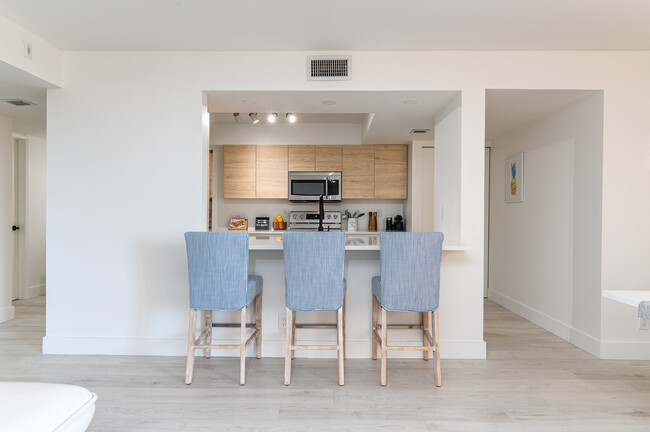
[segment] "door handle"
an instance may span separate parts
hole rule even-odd
[[[20,229],[21,228],[15,225],[12,226],[12,231],[15,231]]]

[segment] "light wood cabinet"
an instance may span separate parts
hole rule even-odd
[[[341,146],[259,145],[223,145],[223,198],[271,198],[286,199],[288,195],[288,171],[342,171],[342,199],[406,199],[408,191],[407,170],[407,145],[347,145]]]
[[[284,145],[262,145],[257,147],[256,174],[256,198],[288,198],[288,146]]]
[[[341,156],[341,147],[343,146],[337,145],[332,146],[329,145],[325,146],[315,146],[315,171],[342,171]]]
[[[289,171],[315,171],[315,146],[311,145],[291,145],[289,148]]]
[[[374,198],[375,192],[375,173],[374,146],[370,145],[350,145],[346,146],[342,146],[342,185],[343,199],[369,199]]]
[[[252,145],[223,145],[223,198],[256,198],[256,146]]]
[[[407,145],[376,145],[374,154],[375,172],[374,197],[381,199],[406,199],[408,194],[407,171]]]

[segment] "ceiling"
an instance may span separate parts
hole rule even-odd
[[[212,124],[236,124],[232,113],[237,112],[241,113],[239,126],[242,127],[251,123],[247,113],[296,113],[299,123],[324,124],[358,124],[362,128],[368,126],[362,138],[362,143],[375,144],[400,144],[407,143],[414,139],[433,139],[433,133],[411,135],[411,129],[434,129],[434,115],[451,102],[458,92],[450,91],[291,91],[284,92],[272,91],[247,92],[225,91],[208,93],[208,112],[217,114],[212,116]],[[260,114],[261,122],[266,122]]]
[[[650,2],[641,0],[556,0],[534,1],[510,0],[410,0],[399,2],[392,0],[331,0],[320,2],[300,0],[248,1],[182,0],[122,0],[98,1],[57,0],[0,0],[0,14],[63,50],[258,51],[336,51],[502,50],[650,50]]]
[[[387,0],[330,0],[326,2],[310,2],[302,0],[276,0],[272,2],[228,2],[209,0],[117,0],[97,2],[26,0],[0,0],[0,14],[63,50],[293,51],[426,50],[650,50],[650,1],[632,0],[549,0],[541,2],[514,0],[409,0],[402,2]],[[333,94],[264,92],[257,95],[255,108],[241,103],[240,93],[229,99],[222,93],[212,112],[292,112],[313,114],[309,121],[316,123],[364,123],[373,112],[372,122],[363,142],[405,142],[413,128],[431,128],[433,114],[453,96],[453,92],[357,92],[358,100],[347,99],[344,94],[336,94],[337,104],[325,107],[321,101],[332,98]],[[0,113],[14,118],[16,131],[45,137],[46,83],[0,62],[0,98],[21,98],[37,103],[35,107],[15,107],[0,101]],[[555,110],[579,96],[570,92],[532,93],[487,98],[487,137],[491,138],[524,122]],[[334,119],[330,114],[351,115],[348,120]],[[403,100],[417,100],[418,104],[406,105]]]

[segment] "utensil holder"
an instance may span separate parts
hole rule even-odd
[[[356,217],[349,217],[348,220],[348,231],[357,231],[358,229],[358,218]]]

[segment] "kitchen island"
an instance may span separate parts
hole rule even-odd
[[[345,272],[346,286],[346,358],[371,358],[371,277],[380,275],[379,258],[379,232],[346,232]],[[284,319],[285,313],[284,268],[282,245],[282,231],[255,232],[249,231],[249,274],[257,274],[262,276],[264,281],[263,302],[263,336],[262,351],[264,357],[284,357],[285,337]],[[336,344],[335,331],[319,329],[298,329],[296,335],[297,340],[309,344]],[[297,323],[336,323],[336,312],[297,312]],[[422,334],[421,330],[400,331],[390,338],[392,343],[405,345],[421,343]],[[390,313],[389,322],[397,324],[419,324],[421,315],[414,313]],[[236,343],[238,329],[228,329],[214,328],[213,338],[221,343]],[[223,312],[213,312],[213,321],[218,322],[237,322],[237,312]],[[335,353],[327,351],[296,351],[296,357],[335,357]],[[391,352],[391,357],[421,358],[422,354],[417,352],[397,352]],[[444,245],[443,251],[466,250],[466,246]],[[231,350],[214,350],[213,355],[232,356],[236,354]],[[252,347],[247,355],[253,356]],[[443,280],[441,290],[445,290]],[[443,266],[446,254],[443,253]]]

